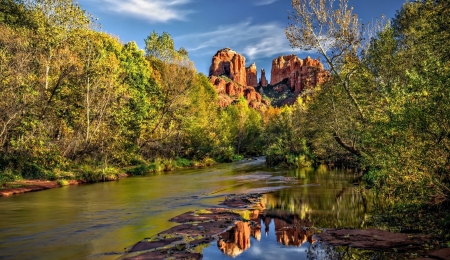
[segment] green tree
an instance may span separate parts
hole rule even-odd
[[[196,74],[195,68],[193,62],[189,60],[187,53],[184,49],[175,50],[172,38],[168,33],[163,33],[160,37],[155,31],[145,40],[146,46],[146,56],[155,74],[155,78],[160,88],[159,100],[161,105],[158,109],[155,122],[152,128],[148,129],[140,142],[140,147],[150,156],[173,157],[178,149],[178,142],[173,142],[165,143],[169,138],[175,136],[179,137],[182,125],[181,123],[185,115],[183,113],[188,105],[189,100],[188,95],[194,85]]]
[[[0,22],[9,26],[16,27],[24,27],[36,29],[36,25],[32,19],[32,16],[30,11],[26,9],[24,1],[20,0],[0,0]]]
[[[445,1],[421,1],[404,4],[390,26],[386,27],[374,40],[364,60],[375,76],[376,86],[382,91],[385,98],[383,109],[384,114],[374,121],[367,134],[371,137],[372,157],[368,157],[369,164],[374,166],[367,179],[373,182],[380,191],[381,196],[385,196],[395,205],[399,203],[407,204],[438,203],[448,199],[449,181],[447,170],[450,166],[448,154],[449,142],[449,120],[448,91],[449,77],[447,48],[448,33],[443,28],[449,24],[449,4]]]

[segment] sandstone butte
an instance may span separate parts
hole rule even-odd
[[[255,62],[248,67],[245,67],[245,57],[229,48],[225,48],[220,50],[213,56],[209,74],[211,82],[214,86],[219,95],[219,106],[224,107],[229,105],[241,96],[245,97],[250,107],[257,108],[268,103],[262,99],[261,95],[254,87],[265,87],[269,86],[264,69],[261,70],[261,77],[259,85],[257,81],[257,70]],[[329,74],[318,60],[314,60],[309,57],[303,60],[292,54],[287,56],[280,56],[272,61],[271,78],[270,85],[280,84],[276,87],[278,91],[283,91],[289,88],[297,95],[306,89],[311,89],[327,80],[329,76]]]
[[[268,81],[265,75],[265,70],[263,69],[261,69],[261,76],[259,84],[259,86],[264,87],[266,87],[268,85]]]
[[[213,56],[209,74],[210,78],[210,81],[214,86],[219,95],[219,105],[225,107],[231,104],[235,100],[241,96],[244,96],[250,107],[255,108],[259,107],[263,102],[260,94],[255,89],[257,82],[256,65],[252,64],[247,69],[245,66],[245,57],[229,48],[225,48],[220,50]],[[249,71],[249,75],[247,75],[247,71]],[[231,80],[226,80],[227,78]]]
[[[300,94],[304,89],[313,88],[327,80],[329,73],[325,71],[322,64],[318,60],[314,59],[314,60],[309,57],[303,60],[292,54],[293,55],[281,56],[272,61],[271,77],[270,84],[274,85],[286,79],[287,79],[287,84],[295,94]]]
[[[248,67],[246,69],[246,82],[248,86],[252,86],[254,87],[258,86],[257,79],[257,70],[256,65],[257,64],[253,63]]]
[[[245,57],[237,53],[229,48],[225,48],[220,50],[213,56],[212,60],[212,64],[210,68],[209,76],[219,76],[223,75],[229,78],[239,84],[246,86],[247,84],[247,80],[245,62]]]

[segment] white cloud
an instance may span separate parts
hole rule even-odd
[[[183,6],[191,2],[191,0],[98,0],[99,4],[102,4],[104,8],[110,11],[135,17],[141,19],[147,20],[151,22],[167,22],[171,20],[185,20],[187,16],[194,11],[187,9]]]
[[[293,53],[300,52],[292,49],[284,33],[285,26],[275,22],[268,22],[264,24],[255,24],[249,19],[239,23],[218,27],[216,30],[202,33],[190,34],[174,38],[175,41],[186,48],[190,54],[199,55],[214,55],[216,51],[224,47],[228,47],[244,55],[248,60],[253,61],[261,58],[274,57],[284,53]]]
[[[265,5],[269,5],[273,3],[279,1],[277,0],[257,0],[255,4],[254,2],[254,5],[259,6]]]

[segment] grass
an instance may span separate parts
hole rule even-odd
[[[118,180],[119,178],[127,176],[141,176],[153,172],[171,171],[178,168],[211,166],[216,163],[214,160],[208,157],[200,161],[194,161],[184,158],[178,157],[174,159],[166,159],[156,158],[153,162],[139,161],[135,161],[138,165],[122,168],[111,166],[92,161],[81,163],[75,163],[63,169],[57,168],[51,170],[45,171],[45,175],[40,173],[28,175],[24,177],[19,173],[13,170],[8,168],[0,172],[0,188],[10,188],[12,182],[28,179],[30,180],[34,179],[49,180],[55,181],[61,186],[65,186],[69,184],[69,180],[77,180],[88,183]],[[33,165],[33,167],[39,170],[41,169],[40,167]]]
[[[64,186],[68,186],[69,185],[69,181],[65,179],[59,179],[61,180],[57,180],[58,185],[62,187]]]

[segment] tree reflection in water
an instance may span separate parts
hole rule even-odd
[[[304,169],[286,172],[286,176],[297,179],[297,183],[288,188],[265,194],[261,201],[265,206],[265,211],[252,211],[249,222],[243,222],[232,229],[222,234],[217,246],[221,251],[204,250],[204,259],[225,259],[229,257],[240,259],[349,259],[356,256],[360,259],[370,259],[370,255],[381,255],[372,251],[341,247],[328,246],[317,241],[314,235],[317,230],[312,227],[329,228],[339,228],[339,227],[364,229],[366,225],[365,221],[369,216],[371,209],[371,194],[361,187],[354,185],[358,177],[357,172],[319,168],[317,169]],[[379,259],[387,259],[383,256]]]

